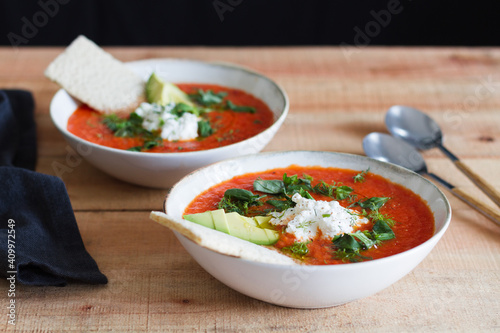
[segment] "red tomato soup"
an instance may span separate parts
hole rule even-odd
[[[176,85],[187,94],[194,93],[200,89],[205,91],[211,90],[215,93],[226,92],[225,100],[230,100],[234,105],[254,107],[256,112],[237,112],[230,110],[217,110],[207,113],[207,119],[214,130],[214,134],[206,137],[183,141],[171,141],[163,140],[162,145],[141,151],[154,152],[178,152],[204,150],[224,146],[241,141],[256,135],[271,126],[274,120],[274,114],[264,102],[241,90],[214,85],[185,83]],[[104,146],[120,149],[128,149],[143,145],[144,139],[137,137],[117,137],[103,122],[103,115],[83,104],[70,116],[67,127],[68,131],[85,140]]]
[[[390,198],[378,211],[386,217],[391,219],[394,223],[391,227],[395,237],[385,241],[378,245],[360,252],[368,260],[386,257],[403,252],[416,246],[431,238],[434,233],[434,217],[427,203],[419,196],[408,189],[370,172],[364,172],[362,181],[354,178],[361,173],[353,170],[333,168],[291,166],[286,168],[274,169],[263,172],[251,173],[235,177],[229,180],[214,186],[197,196],[186,208],[184,214],[193,214],[218,209],[218,204],[223,197],[226,190],[234,188],[249,190],[258,195],[265,195],[253,189],[253,182],[257,179],[269,180],[274,179],[283,179],[283,174],[292,175],[312,177],[311,187],[322,181],[335,186],[348,186],[353,190],[349,199],[338,200],[342,207],[349,207],[363,214],[363,209],[354,203],[368,198],[377,197],[386,197]],[[308,254],[300,258],[304,263],[316,265],[349,263],[350,261],[333,256],[335,249],[331,240],[320,235],[307,244]],[[291,246],[297,241],[294,234],[285,233],[283,226],[276,226],[276,230],[281,232],[279,240],[272,247],[278,250]],[[262,212],[273,207],[265,204],[248,211],[247,216],[258,215],[263,215]],[[328,201],[335,200],[330,197],[321,194],[311,193],[314,199]],[[369,223],[361,225],[358,230],[372,230],[375,221],[371,219]]]

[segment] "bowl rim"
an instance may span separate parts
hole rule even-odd
[[[347,270],[356,269],[373,265],[377,265],[404,257],[411,256],[414,252],[423,251],[425,247],[429,246],[433,247],[432,243],[437,243],[447,230],[451,222],[452,212],[451,206],[445,194],[432,182],[416,172],[392,163],[378,160],[370,157],[356,154],[328,151],[300,150],[286,150],[282,151],[261,152],[256,154],[243,155],[227,159],[201,167],[189,173],[174,184],[165,196],[163,203],[163,213],[168,214],[166,211],[166,204],[175,187],[198,172],[202,172],[204,169],[216,167],[218,165],[251,157],[258,155],[274,155],[294,153],[317,154],[326,154],[334,156],[344,156],[364,159],[370,162],[386,167],[393,168],[401,172],[409,174],[420,179],[429,185],[439,196],[442,199],[445,206],[445,220],[440,230],[435,230],[434,234],[426,241],[410,249],[387,257],[372,260],[353,263],[330,265],[290,265],[276,264],[254,261],[225,254],[205,248],[214,254],[238,260],[244,261],[251,264],[271,268],[279,268],[295,270],[308,270],[313,271],[317,270],[326,271]],[[179,233],[175,232],[176,237],[182,237],[198,247],[203,247]],[[267,169],[272,169],[275,167],[270,167]],[[405,185],[397,183],[400,185],[406,187]],[[436,220],[434,226],[436,227]]]
[[[205,65],[244,72],[245,73],[265,80],[276,87],[279,92],[284,104],[283,108],[280,114],[269,127],[253,136],[241,141],[229,144],[224,146],[207,149],[193,151],[179,152],[140,152],[104,146],[83,139],[68,131],[66,127],[61,127],[55,119],[56,112],[54,105],[59,95],[64,93],[78,105],[82,103],[72,96],[63,88],[58,89],[52,98],[49,107],[50,116],[53,123],[61,133],[68,136],[82,144],[88,145],[95,148],[114,153],[120,153],[131,156],[146,156],[154,158],[158,158],[162,156],[173,156],[177,157],[198,155],[201,153],[210,153],[220,151],[231,148],[265,134],[273,130],[276,126],[280,126],[288,114],[290,104],[288,95],[280,84],[263,74],[244,66],[228,62],[212,61],[204,61],[185,58],[151,58],[126,62],[123,63],[131,67],[138,64],[161,62],[181,62]]]

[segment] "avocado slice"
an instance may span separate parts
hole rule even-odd
[[[163,106],[168,104],[172,102],[176,103],[182,103],[186,104],[190,106],[195,106],[190,100],[187,94],[182,91],[175,85],[171,83],[163,81],[156,73],[152,73],[147,82],[145,87],[146,91],[146,98],[149,103],[154,103],[159,104]]]
[[[223,209],[218,209],[201,213],[185,215],[182,217],[187,220],[204,226],[213,229],[220,231],[241,239],[246,240],[259,245],[273,245],[279,238],[279,232],[272,230],[273,226],[268,222],[272,217],[258,216],[252,218],[243,216],[235,212],[225,213]]]
[[[255,216],[254,218],[260,228],[273,229],[273,226],[268,222],[273,218],[270,216]]]
[[[228,219],[228,224],[229,226],[231,222],[229,222],[229,220],[237,220],[238,218],[243,219],[243,221],[251,225],[252,226],[259,227],[258,223],[252,218],[244,216],[241,215],[235,212],[229,212],[231,213],[226,213],[226,218]]]
[[[216,210],[210,211],[214,224],[216,230],[229,234],[230,234],[229,230],[230,231],[226,217],[226,215],[223,209],[220,209]]]
[[[261,229],[264,230],[270,242],[270,244],[273,244],[278,241],[279,237],[280,237],[280,233],[278,231],[270,229],[265,228]]]
[[[253,243],[261,245],[269,245],[273,244],[277,241],[279,237],[279,233],[273,230],[263,229],[257,226],[257,223],[254,218],[250,218],[240,215],[236,213],[229,213],[231,214],[226,214],[228,226],[229,226],[229,234],[242,239],[247,240]]]
[[[207,212],[192,214],[184,215],[183,218],[187,220],[204,226],[215,230],[215,226],[213,220],[212,215],[209,210]]]

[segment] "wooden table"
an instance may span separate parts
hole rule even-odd
[[[37,287],[17,286],[17,326],[7,325],[6,303],[2,302],[0,330],[35,331],[115,331],[119,332],[164,331],[355,331],[407,332],[412,331],[500,331],[500,228],[453,196],[448,194],[453,210],[451,226],[441,241],[427,258],[410,274],[392,286],[374,296],[334,308],[307,310],[282,308],[249,298],[225,286],[206,273],[182,248],[170,230],[155,223],[148,218],[150,210],[160,210],[166,190],[144,188],[127,184],[112,178],[76,157],[49,118],[49,103],[58,87],[44,78],[43,71],[62,48],[1,48],[0,53],[0,88],[24,88],[33,92],[36,100],[39,148],[38,172],[55,175],[54,164],[71,165],[71,170],[63,174],[85,246],[110,282],[104,286],[73,284],[63,287]],[[434,48],[209,48],[107,48],[111,53],[122,61],[159,57],[177,57],[234,62],[264,73],[283,86],[290,96],[290,113],[281,129],[265,150],[321,150],[363,154],[361,141],[371,131],[385,132],[384,113],[393,104],[406,104],[426,111],[443,127],[447,147],[498,188],[500,184],[500,49]],[[436,149],[423,154],[431,171],[493,204]],[[6,298],[8,284],[1,280],[2,299]]]

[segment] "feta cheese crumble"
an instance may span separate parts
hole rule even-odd
[[[180,117],[170,112],[175,108],[175,103],[171,103],[163,106],[157,104],[141,103],[139,107],[135,111],[136,114],[143,118],[142,127],[149,131],[154,131],[161,130],[160,134],[161,138],[171,141],[184,140],[190,140],[198,137],[198,124],[199,118],[195,115],[185,111]]]
[[[336,235],[343,233],[349,233],[353,232],[353,226],[370,222],[367,218],[358,215],[356,211],[345,208],[340,205],[338,201],[318,201],[302,197],[297,193],[292,196],[292,201],[296,203],[295,207],[289,208],[283,212],[276,212],[270,213],[273,217],[270,221],[271,224],[278,225],[286,225],[286,232],[294,234],[298,240],[302,242],[315,238],[320,230],[324,237],[332,238]]]

